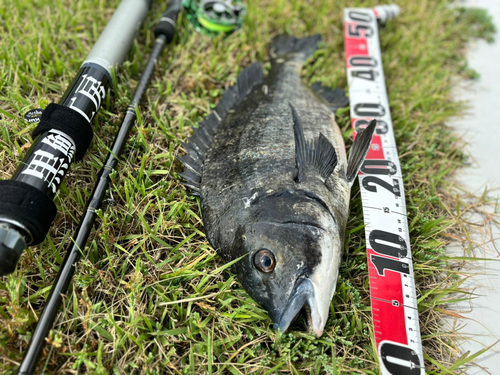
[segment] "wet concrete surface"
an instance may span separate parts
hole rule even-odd
[[[462,82],[456,92],[456,99],[468,101],[470,107],[464,117],[451,121],[449,125],[455,128],[468,143],[467,153],[471,155],[471,165],[460,172],[456,179],[470,191],[480,196],[488,188],[490,197],[500,197],[500,190],[494,190],[500,186],[500,0],[462,0],[456,4],[487,9],[494,21],[497,31],[495,43],[488,43],[482,40],[472,42],[467,52],[468,65],[480,74],[480,78],[472,82]],[[462,302],[450,308],[454,311],[462,315],[467,319],[457,319],[452,322],[453,328],[461,327],[459,331],[463,338],[461,345],[462,351],[474,353],[497,342],[500,338],[500,230],[492,226],[490,233],[486,227],[482,227],[481,233],[476,233],[473,238],[482,245],[474,250],[477,258],[495,258],[499,261],[476,261],[471,270],[472,275],[463,286],[474,291],[475,297],[470,301]],[[475,362],[478,365],[468,369],[466,374],[500,374],[500,343],[496,343],[492,349],[477,358]],[[449,255],[464,255],[461,246],[455,245],[448,248]],[[477,222],[482,219],[477,216],[470,219]]]

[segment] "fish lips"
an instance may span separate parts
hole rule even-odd
[[[317,337],[319,337],[323,334],[324,324],[315,303],[315,293],[312,281],[305,276],[301,276],[296,282],[287,305],[278,322],[274,323],[274,328],[284,333],[294,321],[304,306],[306,309],[309,330],[312,330]]]

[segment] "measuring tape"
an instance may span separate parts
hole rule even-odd
[[[402,175],[393,130],[382,64],[378,32],[377,18],[382,22],[397,15],[399,11],[398,6],[390,5],[373,8],[346,8],[344,18],[345,46],[350,103],[350,113],[355,137],[358,131],[365,128],[372,119],[377,119],[377,127],[370,150],[359,175],[365,225],[372,311],[375,340],[381,367],[381,374],[425,375],[424,363],[419,324],[417,303]]]

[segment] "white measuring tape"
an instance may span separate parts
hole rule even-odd
[[[399,7],[392,5],[373,8],[346,8],[344,18],[345,46],[352,126],[355,132],[366,127],[370,120],[377,119],[377,127],[370,150],[359,175],[367,242],[367,249],[372,311],[375,338],[382,374],[425,375],[423,354],[420,333],[416,295],[402,175],[393,130],[382,64],[378,32],[377,18],[383,21],[396,16],[399,12]]]

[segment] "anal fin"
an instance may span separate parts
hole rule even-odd
[[[301,123],[293,106],[289,104],[291,109],[294,126],[294,130],[296,157],[297,168],[298,170],[297,181],[300,182],[306,180],[306,175],[316,174],[325,182],[334,170],[337,164],[337,155],[335,149],[323,134],[319,132],[319,137],[312,141],[308,142],[305,140]]]
[[[315,93],[326,101],[334,113],[337,109],[347,107],[349,104],[349,99],[345,96],[345,91],[339,88],[333,89],[326,87],[322,86],[320,82],[316,82],[310,87]]]

